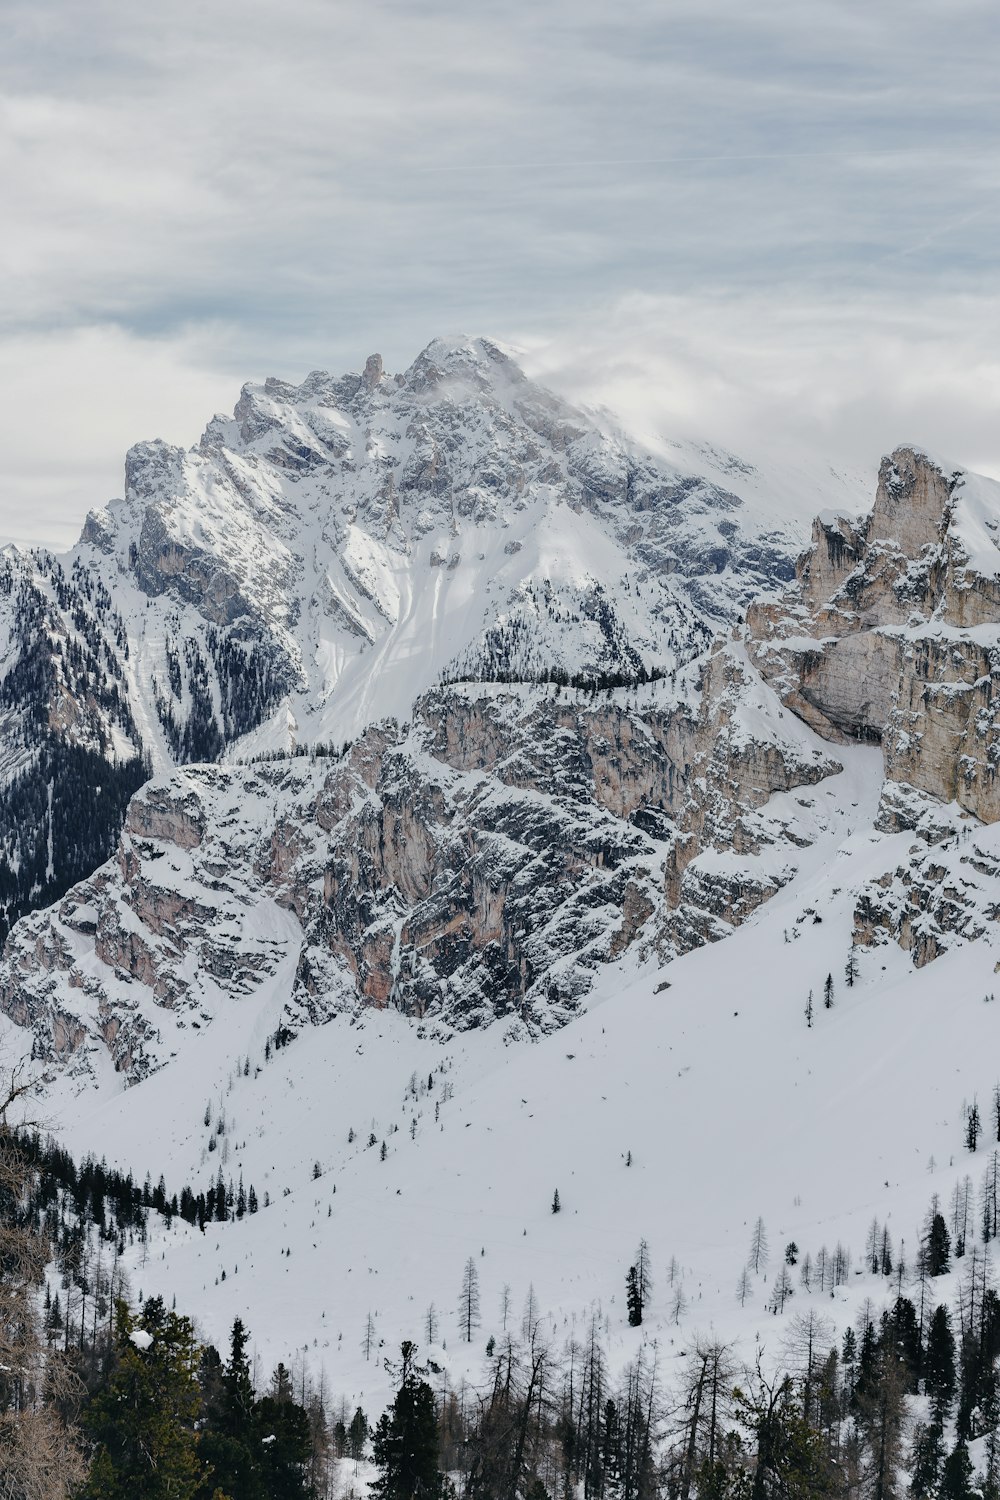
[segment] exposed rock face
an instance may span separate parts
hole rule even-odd
[[[245,767],[197,767],[152,781],[133,801],[115,859],[48,912],[25,918],[11,937],[0,972],[0,1004],[18,1023],[34,1029],[36,1055],[85,1074],[104,1048],[129,1079],[139,1078],[169,1057],[173,1029],[205,1025],[228,1005],[290,973],[285,1023],[319,1022],[345,1006],[390,1004],[437,1025],[475,1027],[502,1018],[531,1032],[558,1025],[575,1011],[597,966],[636,946],[666,956],[727,932],[793,872],[801,833],[766,806],[773,792],[811,783],[840,768],[792,717],[764,732],[758,727],[777,706],[738,646],[718,646],[706,664],[695,707],[656,684],[627,696],[482,685],[439,689],[417,701],[410,725],[376,725],[340,758],[284,761]],[[754,875],[754,855],[779,844],[784,858]]]
[[[10,757],[26,807],[39,807],[39,720],[51,741],[86,749],[94,793],[75,814],[103,816],[101,768],[123,762],[145,777],[150,739],[159,773],[104,830],[125,824],[112,859],[13,930],[0,964],[0,1006],[34,1034],[35,1056],[87,1076],[105,1053],[130,1081],[163,1064],[183,1029],[205,1027],[240,1000],[266,998],[287,1025],[319,1023],[341,1008],[391,1005],[436,1028],[504,1024],[529,1034],[562,1024],[582,1002],[597,967],[633,951],[665,958],[725,935],[793,877],[829,811],[808,788],[841,770],[832,745],[879,740],[887,778],[876,825],[894,853],[857,902],[858,942],[900,941],[920,964],[993,920],[991,848],[964,849],[969,819],[1000,820],[993,686],[1000,663],[999,489],[903,449],[884,462],[869,519],[821,518],[787,593],[751,606],[745,632],[715,636],[750,588],[785,575],[782,547],[744,526],[741,497],[705,476],[669,470],[529,382],[492,344],[431,345],[403,376],[388,378],[374,355],[362,374],[245,389],[232,420],[216,418],[192,454],[154,443],[129,455],[127,497],[90,521],[69,575],[54,559],[9,560],[6,608],[19,633],[0,698]],[[171,760],[213,762],[230,746],[288,750],[302,740],[319,753],[244,765],[201,764],[169,773]],[[54,819],[25,822],[36,856]]]
[[[215,417],[190,452],[163,442],[140,443],[126,455],[124,495],[89,516],[79,544],[67,558],[9,552],[0,567],[0,936],[19,913],[56,896],[111,854],[127,798],[152,768],[219,759],[237,742],[248,753],[343,741],[388,715],[405,720],[415,696],[445,678],[627,683],[676,669],[703,651],[720,620],[733,620],[756,592],[789,578],[800,536],[754,509],[761,476],[722,455],[685,450],[673,464],[533,383],[502,351],[486,340],[434,341],[404,373],[390,377],[373,354],[361,374],[312,373],[300,386],[273,379],[245,387],[231,417]],[[74,825],[73,808],[90,807],[87,837]]]
[[[814,526],[812,548],[797,565],[795,586],[779,601],[756,604],[748,611],[748,648],[751,658],[792,709],[826,737],[881,740],[887,778],[956,803],[987,823],[1000,819],[1000,729],[996,689],[1000,672],[1000,553],[995,540],[1000,523],[999,486],[958,473],[947,474],[923,454],[905,448],[883,461],[874,509],[866,523],[820,519]]]

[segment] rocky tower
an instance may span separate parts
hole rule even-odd
[[[882,462],[873,512],[858,523],[839,517],[821,518],[814,524],[812,548],[797,564],[795,585],[778,601],[750,606],[746,636],[751,659],[790,707],[828,739],[863,738],[881,742],[888,784],[885,819],[898,821],[901,802],[894,787],[912,787],[946,803],[953,801],[986,823],[1000,819],[1000,725],[997,718],[1000,663],[1000,570],[998,486],[958,471],[949,473],[916,449],[899,449]]]

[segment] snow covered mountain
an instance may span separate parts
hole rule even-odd
[[[985,534],[993,497],[988,483],[948,477],[924,456],[902,449],[883,465],[874,511],[866,522],[822,521],[786,597],[751,606],[747,625],[664,676],[626,686],[455,681],[437,685],[412,702],[407,723],[381,720],[340,752],[156,776],[133,800],[115,858],[52,907],[21,920],[0,966],[0,1005],[18,1024],[31,1028],[36,1059],[86,1080],[112,1067],[134,1082],[185,1052],[185,1032],[200,1030],[290,969],[276,1026],[291,1033],[364,1005],[391,1006],[447,1033],[503,1020],[508,1035],[536,1035],[563,1024],[583,1006],[598,968],[630,950],[662,961],[730,932],[800,872],[805,852],[829,831],[828,802],[808,790],[843,771],[840,748],[857,738],[883,740],[886,776],[875,827],[922,834],[903,871],[881,872],[856,909],[857,941],[868,944],[890,931],[924,963],[950,945],[950,934],[979,935],[989,917],[996,869],[982,851],[958,891],[940,888],[937,843],[956,835],[950,801],[993,822],[998,734],[991,712],[993,558],[968,537]]]
[[[311,374],[298,388],[276,380],[245,388],[232,418],[216,417],[190,453],[159,442],[139,444],[126,456],[125,496],[90,514],[78,546],[65,558],[6,549],[0,562],[0,897],[8,922],[59,895],[110,855],[129,798],[152,768],[349,740],[389,714],[404,722],[417,695],[444,679],[631,682],[673,671],[702,652],[719,622],[736,619],[749,599],[789,579],[805,520],[820,503],[862,501],[851,481],[829,473],[764,475],[726,454],[678,446],[657,455],[534,384],[494,344],[479,340],[431,344],[404,374],[389,376],[373,355],[360,375]]]
[[[598,1313],[616,1358],[653,1336],[670,1362],[693,1332],[713,1327],[751,1347],[781,1313],[763,1273],[736,1297],[752,1222],[841,1270],[796,1291],[843,1325],[885,1288],[860,1254],[873,1213],[912,1247],[932,1193],[946,1201],[972,1168],[961,1154],[965,1105],[998,1082],[995,1009],[1000,873],[993,690],[1000,671],[1000,487],[903,448],[884,461],[870,515],[840,480],[807,495],[823,513],[798,564],[793,488],[716,456],[674,468],[528,383],[502,354],[485,343],[430,347],[402,378],[370,361],[364,375],[245,391],[233,423],[218,418],[194,452],[134,449],[127,497],[92,517],[71,560],[9,557],[33,636],[11,634],[9,773],[37,789],[42,744],[85,745],[90,763],[154,771],[108,832],[114,855],[14,927],[0,963],[0,1001],[11,1046],[31,1051],[54,1121],[75,1143],[178,1191],[223,1176],[255,1184],[261,1212],[200,1230],[176,1223],[125,1254],[136,1287],[177,1297],[217,1339],[248,1308],[265,1358],[297,1353],[344,1396],[378,1409],[387,1385],[370,1340],[419,1339],[433,1302],[449,1345],[435,1356],[455,1384],[477,1364],[450,1316],[467,1256],[482,1268],[483,1340],[496,1329],[503,1286],[535,1293],[556,1341]],[[623,1274],[640,1236],[655,1248],[658,1295],[641,1334],[623,1323]],[[54,800],[34,792],[42,849],[55,883]]]

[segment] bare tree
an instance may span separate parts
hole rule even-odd
[[[478,1273],[474,1259],[471,1255],[464,1266],[459,1306],[459,1316],[463,1337],[467,1343],[471,1343],[473,1332],[480,1324],[480,1298]]]
[[[537,1297],[532,1283],[530,1283],[522,1316],[521,1331],[524,1342],[530,1342],[538,1325],[540,1318],[540,1312]]]
[[[652,1295],[653,1285],[650,1250],[647,1242],[643,1237],[640,1241],[636,1254],[635,1262],[636,1284],[639,1300],[640,1313],[646,1310]]]
[[[783,1313],[786,1303],[794,1294],[794,1289],[787,1265],[783,1263],[775,1280],[772,1295],[772,1305],[779,1314]]]
[[[670,1465],[671,1492],[681,1500],[689,1500],[693,1486],[704,1466],[714,1467],[720,1453],[723,1434],[732,1415],[732,1393],[736,1371],[731,1347],[716,1340],[704,1341],[698,1339],[686,1352],[683,1380],[669,1414],[670,1430],[673,1441]]]
[[[370,1310],[366,1319],[365,1328],[361,1344],[361,1349],[367,1362],[369,1361],[375,1346],[376,1336],[376,1329],[373,1315]]]
[[[818,1425],[814,1411],[820,1374],[833,1343],[835,1330],[833,1323],[810,1308],[807,1312],[793,1316],[782,1343],[782,1353],[789,1372],[801,1390],[803,1416],[808,1423]]]
[[[758,1217],[754,1225],[748,1262],[748,1266],[755,1274],[759,1274],[767,1265],[769,1250],[768,1241],[764,1222],[762,1217]]]

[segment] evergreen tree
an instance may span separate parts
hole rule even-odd
[[[561,1209],[561,1203],[558,1188],[554,1192],[551,1208],[552,1213],[555,1214],[559,1213]]]
[[[370,1492],[380,1500],[437,1500],[443,1493],[442,1476],[438,1468],[439,1436],[434,1396],[430,1386],[419,1377],[414,1365],[415,1346],[407,1340],[402,1346],[402,1367],[401,1384],[391,1407],[379,1420],[373,1436],[373,1460],[379,1472]]]
[[[892,1340],[897,1356],[908,1370],[910,1391],[916,1394],[922,1363],[922,1351],[919,1325],[916,1310],[910,1299],[899,1295],[893,1307],[887,1331]]]
[[[968,1111],[966,1120],[965,1143],[968,1150],[975,1153],[982,1128],[978,1105],[975,1099]]]
[[[944,1463],[939,1494],[940,1500],[976,1500],[976,1492],[973,1487],[973,1473],[966,1443],[960,1440]]]
[[[828,973],[824,985],[824,1008],[829,1009],[833,1007],[834,985],[832,974]]]
[[[86,1500],[191,1500],[197,1492],[201,1470],[196,1449],[195,1424],[200,1405],[197,1375],[197,1353],[191,1321],[168,1311],[159,1297],[146,1302],[138,1326],[124,1303],[117,1305],[115,1355],[110,1377],[85,1414],[85,1424],[97,1448],[85,1492]]]
[[[748,1483],[721,1490],[723,1495],[746,1495],[751,1500],[768,1500],[771,1496],[787,1500],[832,1500],[838,1493],[836,1473],[818,1435],[800,1413],[790,1376],[783,1376],[770,1383],[763,1375],[758,1364],[757,1370],[735,1393],[736,1408],[751,1437]]]
[[[363,1410],[359,1406],[355,1412],[347,1432],[350,1457],[356,1462],[362,1458],[368,1437],[368,1420]]]
[[[852,943],[845,968],[845,982],[849,988],[853,987],[857,979],[859,973],[855,945]]]
[[[259,1432],[263,1457],[262,1467],[263,1489],[269,1500],[305,1500],[307,1468],[313,1449],[308,1415],[303,1407],[292,1400],[290,1389],[261,1398],[254,1410],[255,1422]]]
[[[921,1424],[915,1430],[911,1453],[911,1484],[910,1491],[915,1500],[932,1500],[939,1495],[939,1488],[944,1451],[942,1426],[936,1419],[927,1424]]]
[[[927,1273],[933,1277],[941,1275],[948,1271],[950,1262],[951,1244],[945,1220],[939,1211],[933,1210],[926,1238]]]
[[[630,1326],[636,1327],[641,1325],[642,1319],[642,1305],[639,1293],[637,1267],[633,1265],[628,1268],[626,1279],[626,1299],[628,1322]]]
[[[247,1351],[249,1336],[241,1319],[237,1318],[232,1326],[229,1361],[223,1366],[216,1351],[207,1352],[202,1362],[202,1381],[205,1394],[205,1423],[200,1450],[209,1470],[199,1494],[199,1500],[211,1500],[217,1487],[226,1495],[246,1500],[267,1500],[262,1447],[254,1413],[255,1399]]]
[[[947,1416],[955,1390],[955,1341],[947,1308],[940,1304],[933,1314],[929,1329],[923,1367],[925,1390],[931,1401],[932,1410],[938,1420],[943,1423]]]

